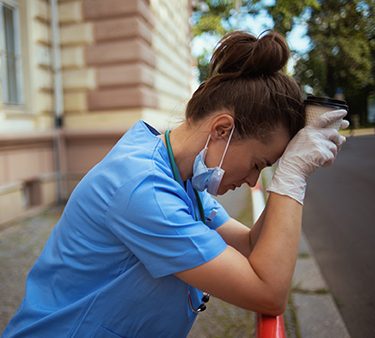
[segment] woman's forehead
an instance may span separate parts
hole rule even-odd
[[[249,138],[242,140],[237,141],[244,152],[248,152],[269,164],[273,163],[281,156],[289,142],[289,138],[288,134],[283,132],[273,133],[272,137],[269,138],[267,142],[265,142],[255,138]]]

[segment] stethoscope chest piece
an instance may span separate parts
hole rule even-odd
[[[206,304],[209,300],[210,296],[208,293],[204,292],[203,291],[203,295],[201,299],[202,303],[196,308],[193,307],[190,291],[189,291],[188,295],[189,303],[190,307],[193,312],[197,314],[206,310],[207,306],[206,308],[205,302]]]

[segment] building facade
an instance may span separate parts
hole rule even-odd
[[[139,119],[144,119],[161,130],[183,119],[185,105],[191,94],[191,68],[189,19],[191,8],[190,0],[0,0],[0,224],[4,224],[16,218],[34,212],[67,197],[76,184],[89,169],[100,160],[122,134]]]

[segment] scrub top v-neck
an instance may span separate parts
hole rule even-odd
[[[166,148],[157,131],[143,121],[139,121],[122,137],[101,162],[91,169],[74,190],[59,221],[55,226],[40,256],[28,274],[24,300],[4,332],[2,337],[80,337],[186,337],[196,316],[189,305],[189,293],[194,307],[200,306],[202,292],[181,281],[174,274],[200,265],[211,260],[224,251],[227,245],[215,229],[230,219],[223,207],[206,192],[199,192],[207,224],[195,218],[198,208],[190,180],[186,182],[186,189],[174,180]]]

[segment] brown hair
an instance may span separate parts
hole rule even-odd
[[[276,32],[269,32],[258,39],[247,32],[236,31],[225,35],[219,42],[211,58],[208,79],[201,84],[188,102],[186,110],[186,119],[193,121],[198,121],[216,111],[225,109],[234,114],[235,124],[235,133],[239,138],[254,137],[265,140],[269,134],[277,125],[282,124],[292,138],[305,124],[305,117],[301,90],[293,78],[285,74],[281,70],[287,63],[289,56],[289,49],[284,38]]]

